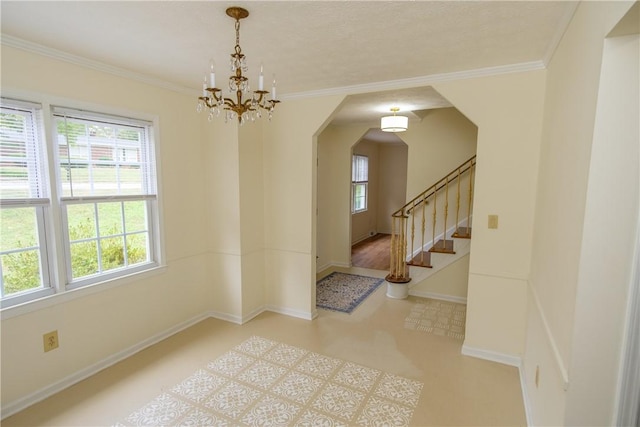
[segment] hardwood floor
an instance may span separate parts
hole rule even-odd
[[[388,271],[390,267],[390,248],[391,234],[377,234],[369,238],[352,246],[351,252],[352,266],[359,267]]]

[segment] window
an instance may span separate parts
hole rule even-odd
[[[19,302],[25,299],[38,297],[52,292],[49,275],[45,215],[51,204],[48,195],[48,185],[44,168],[43,148],[40,131],[42,111],[40,105],[2,99],[0,117],[0,295],[2,299],[12,298]]]
[[[362,212],[367,210],[368,175],[368,157],[361,155],[353,155],[352,160],[352,213]]]
[[[104,280],[104,278],[121,274],[125,269],[127,273],[155,260],[151,220],[156,198],[156,180],[152,145],[150,139],[150,127],[148,123],[78,111],[54,108],[54,132],[56,137],[59,169],[59,190],[64,228],[65,246],[69,255],[66,260],[68,282],[73,286]]]
[[[3,99],[0,120],[0,160],[1,230],[0,249],[1,293],[3,307],[37,298],[43,295],[105,281],[158,266],[157,211],[157,190],[152,126],[149,122],[57,107],[52,108],[51,130],[45,132],[42,119],[43,109],[38,105]],[[53,275],[49,266],[65,265],[64,271]],[[53,165],[55,172],[47,174],[44,165]],[[48,150],[43,135],[52,135]],[[47,176],[56,181],[50,183]],[[56,251],[57,246],[65,249]]]

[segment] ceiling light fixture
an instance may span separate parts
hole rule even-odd
[[[400,110],[397,106],[390,109],[394,114],[391,116],[385,116],[381,118],[381,130],[387,132],[402,132],[407,130],[408,124],[408,116],[397,116],[396,113]]]
[[[223,109],[225,122],[238,118],[240,126],[248,120],[254,121],[262,116],[261,110],[267,111],[269,120],[271,120],[274,108],[280,102],[276,98],[276,82],[274,74],[270,100],[266,96],[269,92],[264,90],[264,81],[263,68],[261,64],[258,85],[258,90],[254,91],[249,99],[243,100],[243,96],[249,94],[250,88],[248,78],[242,74],[248,72],[245,56],[242,52],[239,40],[240,20],[249,16],[249,12],[245,8],[231,7],[226,10],[226,14],[235,20],[236,44],[230,60],[230,67],[233,74],[229,78],[229,89],[232,95],[235,91],[237,100],[221,96],[223,91],[215,86],[215,73],[213,60],[211,61],[208,83],[206,73],[204,79],[202,96],[198,98],[197,112],[201,112],[205,108],[209,110],[208,121],[212,120],[214,116],[218,116]]]

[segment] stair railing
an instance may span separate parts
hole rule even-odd
[[[395,283],[406,283],[410,281],[409,264],[426,266],[425,261],[425,235],[431,230],[430,252],[453,252],[453,246],[447,244],[449,208],[449,186],[456,184],[455,203],[455,222],[453,226],[454,232],[451,236],[461,238],[470,238],[471,226],[474,174],[477,156],[473,156],[418,195],[392,214],[390,257],[390,271],[385,280]],[[460,218],[461,202],[461,195],[464,190],[462,182],[464,178],[468,178],[467,183],[466,218]],[[436,243],[436,234],[439,217],[442,219],[442,239]],[[432,208],[430,230],[427,228],[426,211],[430,203]],[[416,239],[416,222],[419,222],[420,230]],[[441,213],[438,206],[439,201],[443,197],[441,205]],[[466,223],[466,227],[460,227],[460,223]],[[417,250],[419,254],[414,255]]]

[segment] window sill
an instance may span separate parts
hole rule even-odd
[[[10,306],[0,309],[0,320],[4,320],[34,312],[91,295],[115,288],[161,274],[165,273],[168,268],[164,265],[159,265],[143,271],[93,284],[68,290],[25,302]]]

